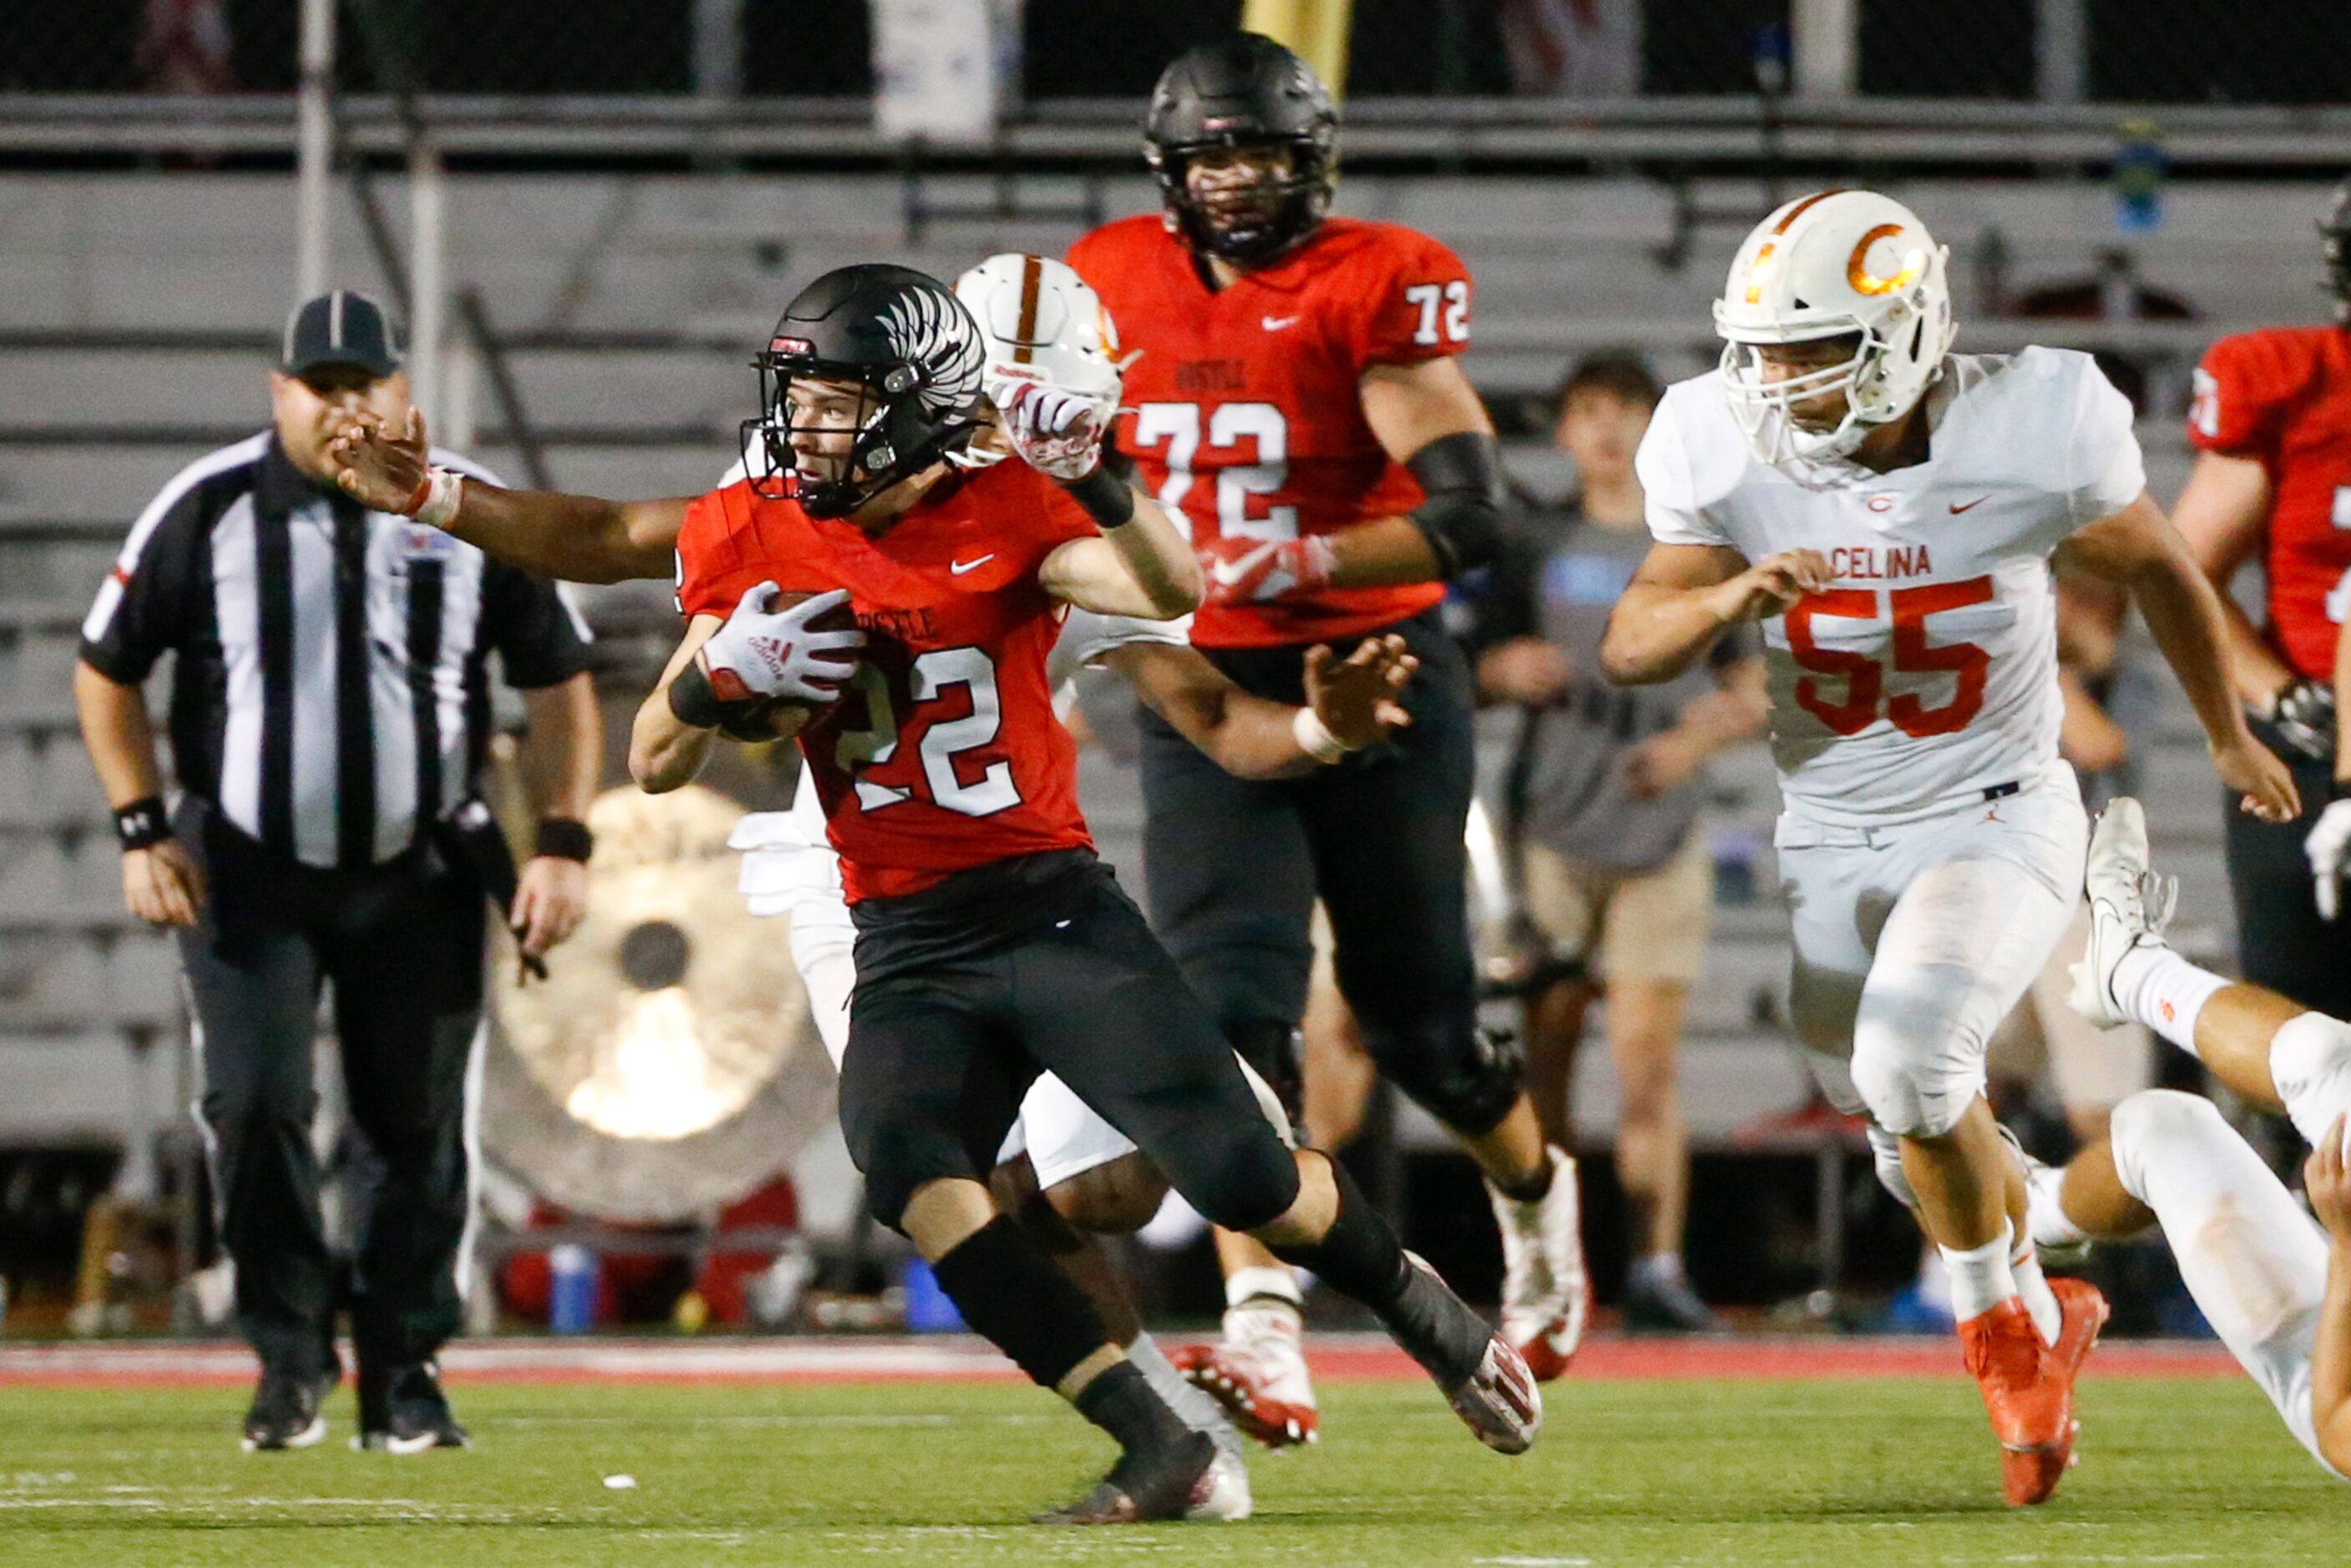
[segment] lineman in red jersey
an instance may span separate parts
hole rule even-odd
[[[763,355],[763,416],[752,423],[783,483],[747,480],[684,505],[676,553],[687,633],[634,726],[631,770],[647,789],[674,789],[696,772],[716,731],[794,733],[818,780],[860,935],[841,1116],[874,1216],[913,1239],[967,1320],[1121,1443],[1123,1455],[1100,1487],[1053,1521],[1118,1522],[1218,1509],[1214,1445],[1183,1426],[1110,1340],[1092,1302],[991,1200],[984,1178],[1030,1078],[1047,1067],[1122,1131],[1201,1211],[1243,1228],[1371,1307],[1489,1446],[1522,1452],[1540,1423],[1540,1403],[1522,1362],[1425,1268],[1415,1264],[1333,1161],[1283,1147],[1213,1024],[1093,852],[1075,804],[1073,752],[1052,714],[1042,670],[1063,601],[1113,614],[1165,616],[1188,608],[1198,590],[1196,567],[1165,514],[1101,465],[1101,430],[1085,398],[1027,384],[1001,414],[1020,463],[961,472],[947,462],[981,429],[981,333],[965,308],[936,281],[900,267],[856,267],[825,276],[794,299]],[[485,534],[542,538],[566,525],[606,539],[658,533],[680,507],[467,488],[443,502],[435,474],[408,509],[445,527],[460,506]],[[846,602],[858,629],[829,624]]]
[[[1311,974],[1308,915],[1319,893],[1332,922],[1338,980],[1384,1072],[1463,1138],[1488,1176],[1509,1262],[1503,1327],[1541,1377],[1562,1371],[1580,1335],[1585,1299],[1573,1163],[1544,1141],[1514,1066],[1479,1034],[1464,899],[1464,826],[1471,795],[1473,688],[1465,656],[1435,618],[1447,579],[1488,559],[1499,524],[1500,473],[1489,421],[1457,361],[1469,336],[1470,279],[1460,259],[1437,241],[1395,225],[1327,217],[1337,121],[1327,92],[1301,58],[1269,39],[1247,34],[1181,56],[1159,80],[1145,132],[1167,211],[1115,222],[1077,242],[1068,261],[1102,296],[1130,350],[1122,442],[1163,504],[1184,514],[1209,580],[1193,642],[1244,690],[1294,703],[1304,649],[1326,639],[1394,631],[1420,659],[1408,731],[1313,780],[1249,783],[1207,767],[1170,727],[1143,716],[1146,879],[1155,925],[1238,1051],[1294,1101],[1298,1074],[1291,1040]],[[1239,1239],[1222,1238],[1231,1303],[1225,1345],[1200,1372],[1204,1385],[1238,1403],[1264,1399],[1272,1382],[1304,1390],[1292,1281]]]
[[[2230,627],[2232,675],[2263,739],[2291,762],[2309,810],[2351,794],[2351,785],[2337,782],[2335,675],[2337,632],[2351,600],[2351,182],[2346,182],[2322,230],[2336,319],[2334,325],[2262,329],[2214,342],[2197,371],[2188,433],[2199,455],[2173,516],[2176,525],[2221,592]],[[2313,836],[2313,818],[2273,825],[2233,810],[2225,812],[2227,857],[2238,922],[2240,964],[2245,977],[2329,1016],[2351,1016],[2351,938],[2319,914],[2307,852],[2324,850],[2332,873],[2336,835]],[[2257,629],[2225,591],[2241,565],[2258,555],[2266,575],[2265,624]]]

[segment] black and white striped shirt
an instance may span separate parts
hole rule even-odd
[[[526,689],[559,685],[585,668],[589,629],[558,591],[424,524],[364,508],[295,470],[271,432],[203,457],[172,478],[139,517],[84,623],[80,657],[99,674],[126,685],[142,682],[164,650],[177,651],[169,727],[181,787],[215,806],[232,826],[286,857],[318,867],[359,867],[392,859],[467,797],[486,751],[489,710],[485,659],[495,649],[510,685]],[[496,478],[464,458],[436,449],[432,461],[491,483]]]

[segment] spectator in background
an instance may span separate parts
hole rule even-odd
[[[1641,8],[1638,0],[1501,0],[1499,24],[1508,57],[1513,91],[1520,95],[1591,98],[1624,98],[1637,95],[1641,86]]]
[[[1604,996],[1610,1050],[1625,1095],[1615,1149],[1618,1178],[1631,1204],[1635,1258],[1624,1297],[1627,1326],[1655,1331],[1703,1331],[1716,1321],[1686,1281],[1681,1251],[1687,1178],[1687,1138],[1675,1064],[1687,989],[1702,972],[1714,873],[1703,835],[1695,831],[1707,758],[1759,732],[1766,711],[1761,664],[1750,641],[1726,637],[1706,666],[1667,685],[1618,689],[1602,678],[1597,652],[1609,613],[1650,545],[1633,457],[1661,392],[1637,357],[1609,352],[1581,362],[1563,382],[1555,404],[1554,439],[1576,462],[1580,490],[1556,505],[1526,507],[1496,561],[1476,632],[1483,696],[1525,710],[1506,815],[1530,938],[1541,955],[1525,1006],[1530,1089],[1552,1140],[1566,1145],[1573,1057],[1589,1004]]]
[[[222,0],[145,0],[135,57],[141,83],[154,92],[183,96],[231,92],[237,87],[233,64],[233,38]]]

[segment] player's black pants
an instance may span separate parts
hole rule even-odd
[[[181,934],[180,947],[196,1015],[204,1083],[198,1108],[206,1138],[224,1243],[235,1262],[238,1327],[267,1367],[300,1375],[324,1370],[331,1353],[335,1281],[319,1213],[319,1174],[313,1148],[313,1033],[321,980],[331,979],[350,1114],[376,1154],[381,1177],[358,1207],[350,1326],[362,1363],[386,1368],[428,1359],[459,1325],[460,1301],[455,1272],[469,1207],[466,1082],[482,1016],[484,895],[476,878],[423,847],[371,870],[337,873],[287,862],[199,808],[183,813],[182,838],[205,861],[210,884],[200,926]]]
[[[1517,1098],[1517,1075],[1489,1049],[1476,1029],[1476,976],[1467,922],[1465,825],[1473,790],[1473,685],[1466,655],[1432,612],[1395,626],[1422,663],[1406,701],[1414,720],[1394,743],[1294,779],[1250,782],[1228,774],[1146,708],[1142,715],[1145,870],[1154,924],[1192,986],[1235,1043],[1276,1086],[1296,1082],[1294,1063],[1259,1061],[1254,1043],[1286,1039],[1303,1010],[1312,961],[1308,921],[1318,893],[1332,922],[1337,979],[1382,1072],[1452,1129],[1475,1135],[1498,1125]],[[1286,703],[1302,703],[1302,647],[1203,651],[1244,690]]]
[[[896,1228],[915,1190],[946,1177],[986,1178],[1032,1079],[1047,1069],[1128,1137],[1196,1209],[1229,1228],[1255,1229],[1288,1210],[1299,1191],[1295,1161],[1262,1112],[1231,1051],[1131,901],[1091,852],[1057,852],[1017,858],[963,873],[920,895],[857,904],[857,977],[840,1092],[841,1126],[876,1218]]]
[[[2351,915],[2327,923],[2317,913],[2312,875],[2303,845],[2328,796],[2332,768],[2287,749],[2267,727],[2256,722],[2257,734],[2291,764],[2304,808],[2302,817],[2283,824],[2264,823],[2239,810],[2233,795],[2224,798],[2225,850],[2237,920],[2240,969],[2245,979],[2277,991],[2312,1009],[2338,1018],[2351,1018]]]

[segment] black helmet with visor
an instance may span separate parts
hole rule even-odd
[[[751,481],[760,495],[793,497],[811,517],[845,517],[875,495],[960,449],[984,423],[981,397],[986,352],[977,323],[947,286],[919,271],[890,265],[862,264],[830,271],[808,286],[787,307],[764,350],[752,361],[760,375],[762,413],[743,424],[747,448],[755,431],[767,457],[767,471]],[[848,383],[857,388],[858,404],[852,421],[796,425],[789,390],[800,380]],[[790,441],[794,432],[852,436],[845,459],[808,467]]]
[[[1145,123],[1146,157],[1160,185],[1168,225],[1191,250],[1245,266],[1261,265],[1280,256],[1309,238],[1327,213],[1337,172],[1337,112],[1327,88],[1302,58],[1270,37],[1246,33],[1186,51],[1167,67],[1155,87]],[[1213,151],[1284,149],[1290,153],[1288,170],[1206,199],[1192,190],[1188,171],[1200,155]]]

